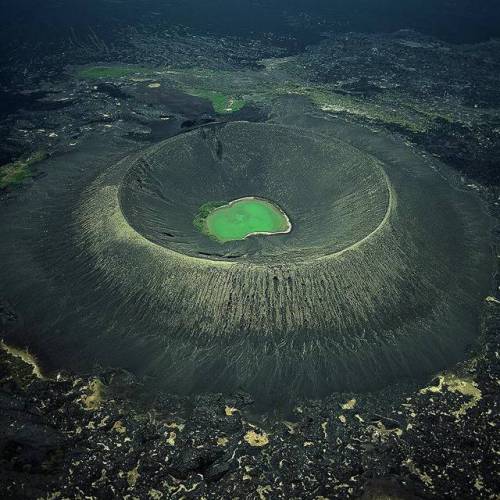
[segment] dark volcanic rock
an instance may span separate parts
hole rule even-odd
[[[251,416],[252,398],[243,392],[229,397],[213,393],[186,399],[162,393],[153,399],[144,397],[146,383],[121,370],[108,371],[97,377],[78,377],[68,374],[54,379],[38,378],[29,364],[4,349],[0,350],[0,481],[4,498],[36,498],[49,496],[103,498],[132,496],[138,498],[299,498],[451,498],[490,498],[498,492],[495,473],[497,462],[495,452],[499,444],[494,428],[498,412],[497,384],[499,368],[495,353],[499,343],[500,303],[490,297],[485,304],[483,347],[471,360],[436,378],[430,385],[419,389],[403,385],[372,395],[333,395],[325,400],[298,402],[290,416],[269,415]]]
[[[166,498],[286,498],[393,498],[406,499],[429,498],[495,498],[498,494],[498,405],[500,302],[492,296],[485,302],[481,346],[469,360],[421,387],[401,384],[376,394],[336,394],[319,401],[298,401],[288,414],[260,415],[253,407],[252,396],[243,392],[227,396],[212,394],[189,398],[147,390],[151,380],[140,380],[124,370],[110,370],[87,376],[65,373],[53,378],[39,378],[30,364],[0,348],[0,498]],[[169,88],[152,89],[144,83],[131,84],[61,81],[62,65],[114,61],[156,65],[203,63],[219,68],[252,67],[262,58],[283,55],[284,50],[229,38],[221,45],[217,39],[174,32],[166,46],[148,32],[134,35],[135,47],[92,48],[86,39],[63,40],[64,59],[56,50],[45,58],[32,58],[32,47],[23,47],[31,62],[26,76],[23,56],[9,68],[18,90],[0,90],[0,113],[9,116],[0,123],[0,163],[7,163],[29,151],[72,148],[89,133],[132,142],[156,141],[216,119],[209,102]],[[373,99],[396,89],[423,102],[450,99],[481,110],[500,104],[498,41],[480,46],[452,46],[412,33],[401,33],[391,36],[339,35],[319,46],[309,48],[302,61],[312,81],[337,85],[339,95]],[[425,133],[393,125],[394,129],[469,176],[490,185],[499,183],[500,124],[485,112],[484,120],[467,125],[436,117]],[[265,120],[266,113],[248,105],[224,120]],[[10,302],[0,299],[0,329],[19,320]],[[483,191],[499,215],[498,191]],[[49,78],[51,94],[34,84]]]

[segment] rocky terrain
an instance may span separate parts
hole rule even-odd
[[[280,46],[277,41],[253,41],[192,35],[171,28],[143,32],[136,30],[116,37],[116,52],[101,51],[104,40],[64,42],[47,55],[27,60],[22,50],[11,53],[0,69],[0,138],[0,163],[7,163],[40,149],[52,152],[77,142],[78,138],[100,127],[120,127],[122,134],[133,134],[136,138],[154,141],[169,135],[172,118],[196,122],[216,119],[223,107],[217,105],[216,96],[247,104],[235,118],[247,119],[252,107],[264,114],[272,109],[273,101],[283,95],[298,94],[307,98],[322,111],[397,133],[458,169],[468,178],[490,186],[500,182],[497,160],[500,150],[500,65],[498,40],[472,45],[453,45],[408,31],[389,35],[331,34],[319,44],[309,46],[305,52],[296,53]]]
[[[143,396],[148,380],[136,380],[129,373],[113,370],[90,376],[63,374],[54,379],[45,378],[31,358],[5,347],[0,352],[1,391],[0,396],[0,482],[3,486],[3,498],[244,498],[494,498],[497,492],[498,438],[498,327],[500,323],[500,302],[489,297],[484,304],[484,330],[481,349],[465,363],[437,377],[424,387],[412,388],[403,385],[372,395],[337,394],[321,401],[299,401],[287,418],[253,414],[251,395],[240,393],[229,396],[208,394],[186,399],[159,393],[154,399]],[[6,320],[5,307],[1,317]]]
[[[498,397],[500,310],[497,275],[492,296],[485,299],[481,342],[472,348],[468,360],[420,386],[405,381],[378,394],[336,394],[321,401],[297,401],[289,414],[258,414],[250,394],[209,394],[188,398],[159,393],[154,397],[146,390],[149,383],[120,370],[98,370],[91,374],[44,374],[30,356],[5,346],[0,351],[0,479],[2,498],[357,498],[496,498],[498,494]],[[482,193],[494,215],[499,214],[500,82],[498,41],[472,46],[454,46],[409,32],[388,36],[352,35],[334,36],[298,55],[277,44],[189,36],[175,30],[168,44],[159,44],[152,34],[137,32],[127,37],[127,46],[113,46],[100,38],[76,39],[64,47],[64,58],[54,50],[43,65],[43,59],[27,64],[21,53],[4,61],[0,91],[0,199],[8,204],[44,174],[44,157],[76,149],[92,134],[108,134],[132,151],[201,124],[216,120],[264,120],[273,112],[272,101],[290,93],[303,95],[321,111],[399,135],[463,173],[463,184]],[[6,296],[0,299],[0,328],[18,319]],[[217,108],[220,99],[243,99],[247,105],[235,112]],[[99,74],[91,68],[108,68]]]

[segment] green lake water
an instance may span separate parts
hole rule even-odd
[[[207,215],[205,222],[205,229],[208,235],[213,237],[222,243],[229,241],[241,240],[253,234],[277,234],[289,232],[291,228],[289,220],[285,213],[278,207],[270,201],[262,199],[249,197],[236,200],[226,205],[216,208]]]

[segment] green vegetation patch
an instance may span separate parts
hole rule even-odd
[[[288,233],[291,229],[291,224],[286,214],[276,205],[270,201],[261,198],[245,197],[226,204],[214,203],[209,203],[202,206],[194,221],[194,226],[203,233],[221,243],[238,240],[242,240],[252,235],[268,235]]]
[[[197,213],[193,221],[193,226],[201,232],[205,233],[206,221],[207,217],[216,209],[222,206],[227,205],[227,201],[215,201],[213,202],[208,202],[204,204],[199,208]]]
[[[42,151],[34,153],[31,155],[0,167],[0,189],[4,189],[10,186],[20,185],[25,180],[33,175],[33,173],[30,167],[36,163],[43,160],[47,157],[47,153]]]
[[[220,114],[231,113],[239,110],[245,106],[246,100],[220,92],[211,90],[199,89],[194,90],[190,89],[185,91],[190,95],[206,99],[210,101],[215,111]]]
[[[149,74],[153,71],[147,68],[135,66],[95,66],[93,67],[86,67],[82,68],[77,71],[77,77],[83,79],[99,79],[103,78],[108,79],[115,79],[128,76],[137,75],[145,75]]]

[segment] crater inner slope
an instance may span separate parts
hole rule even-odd
[[[238,123],[221,126],[206,127],[177,137],[152,149],[135,162],[120,185],[120,202],[125,218],[134,229],[152,242],[193,257],[221,258],[220,245],[199,232],[193,225],[193,218],[202,204],[216,200],[232,200],[249,196],[271,199],[287,213],[293,225],[292,233],[271,238],[253,238],[225,244],[223,255],[232,259],[273,264],[298,260],[302,262],[339,252],[357,243],[377,229],[388,212],[390,193],[387,177],[376,160],[345,144],[275,125]]]

